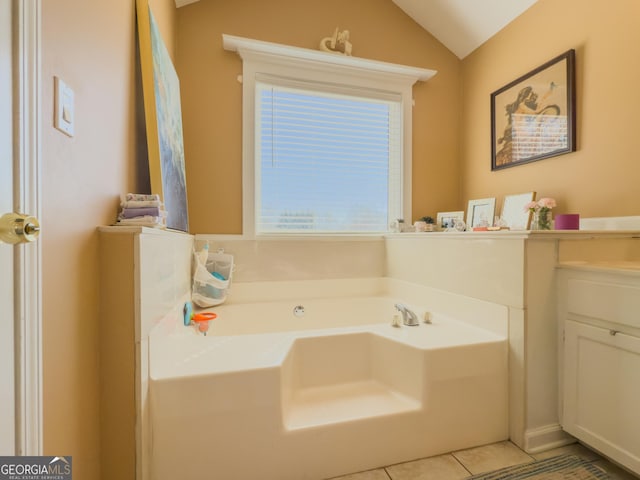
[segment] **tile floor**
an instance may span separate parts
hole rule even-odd
[[[506,441],[475,448],[453,452],[449,454],[426,458],[359,473],[336,477],[330,480],[462,480],[476,474],[484,473],[519,464],[527,463],[564,454],[573,454],[593,463],[603,469],[608,473],[611,480],[640,480],[640,477],[634,476],[603,458],[598,454],[577,443],[536,454],[529,455],[510,442]]]

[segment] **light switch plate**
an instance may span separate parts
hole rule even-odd
[[[58,77],[54,77],[54,127],[71,137],[74,137],[74,92],[69,86]]]

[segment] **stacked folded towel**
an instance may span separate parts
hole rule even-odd
[[[121,208],[116,225],[157,227],[160,228],[166,228],[166,212],[158,194],[138,194],[128,193],[121,198]]]

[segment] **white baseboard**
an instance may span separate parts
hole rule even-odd
[[[541,427],[525,431],[524,438],[524,450],[528,453],[533,454],[574,443],[578,440],[564,431],[559,424],[552,424]]]

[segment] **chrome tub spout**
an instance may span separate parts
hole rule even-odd
[[[396,310],[402,314],[403,320],[404,325],[409,326],[419,326],[419,321],[416,314],[410,309],[405,305],[401,303],[397,303],[395,306]]]

